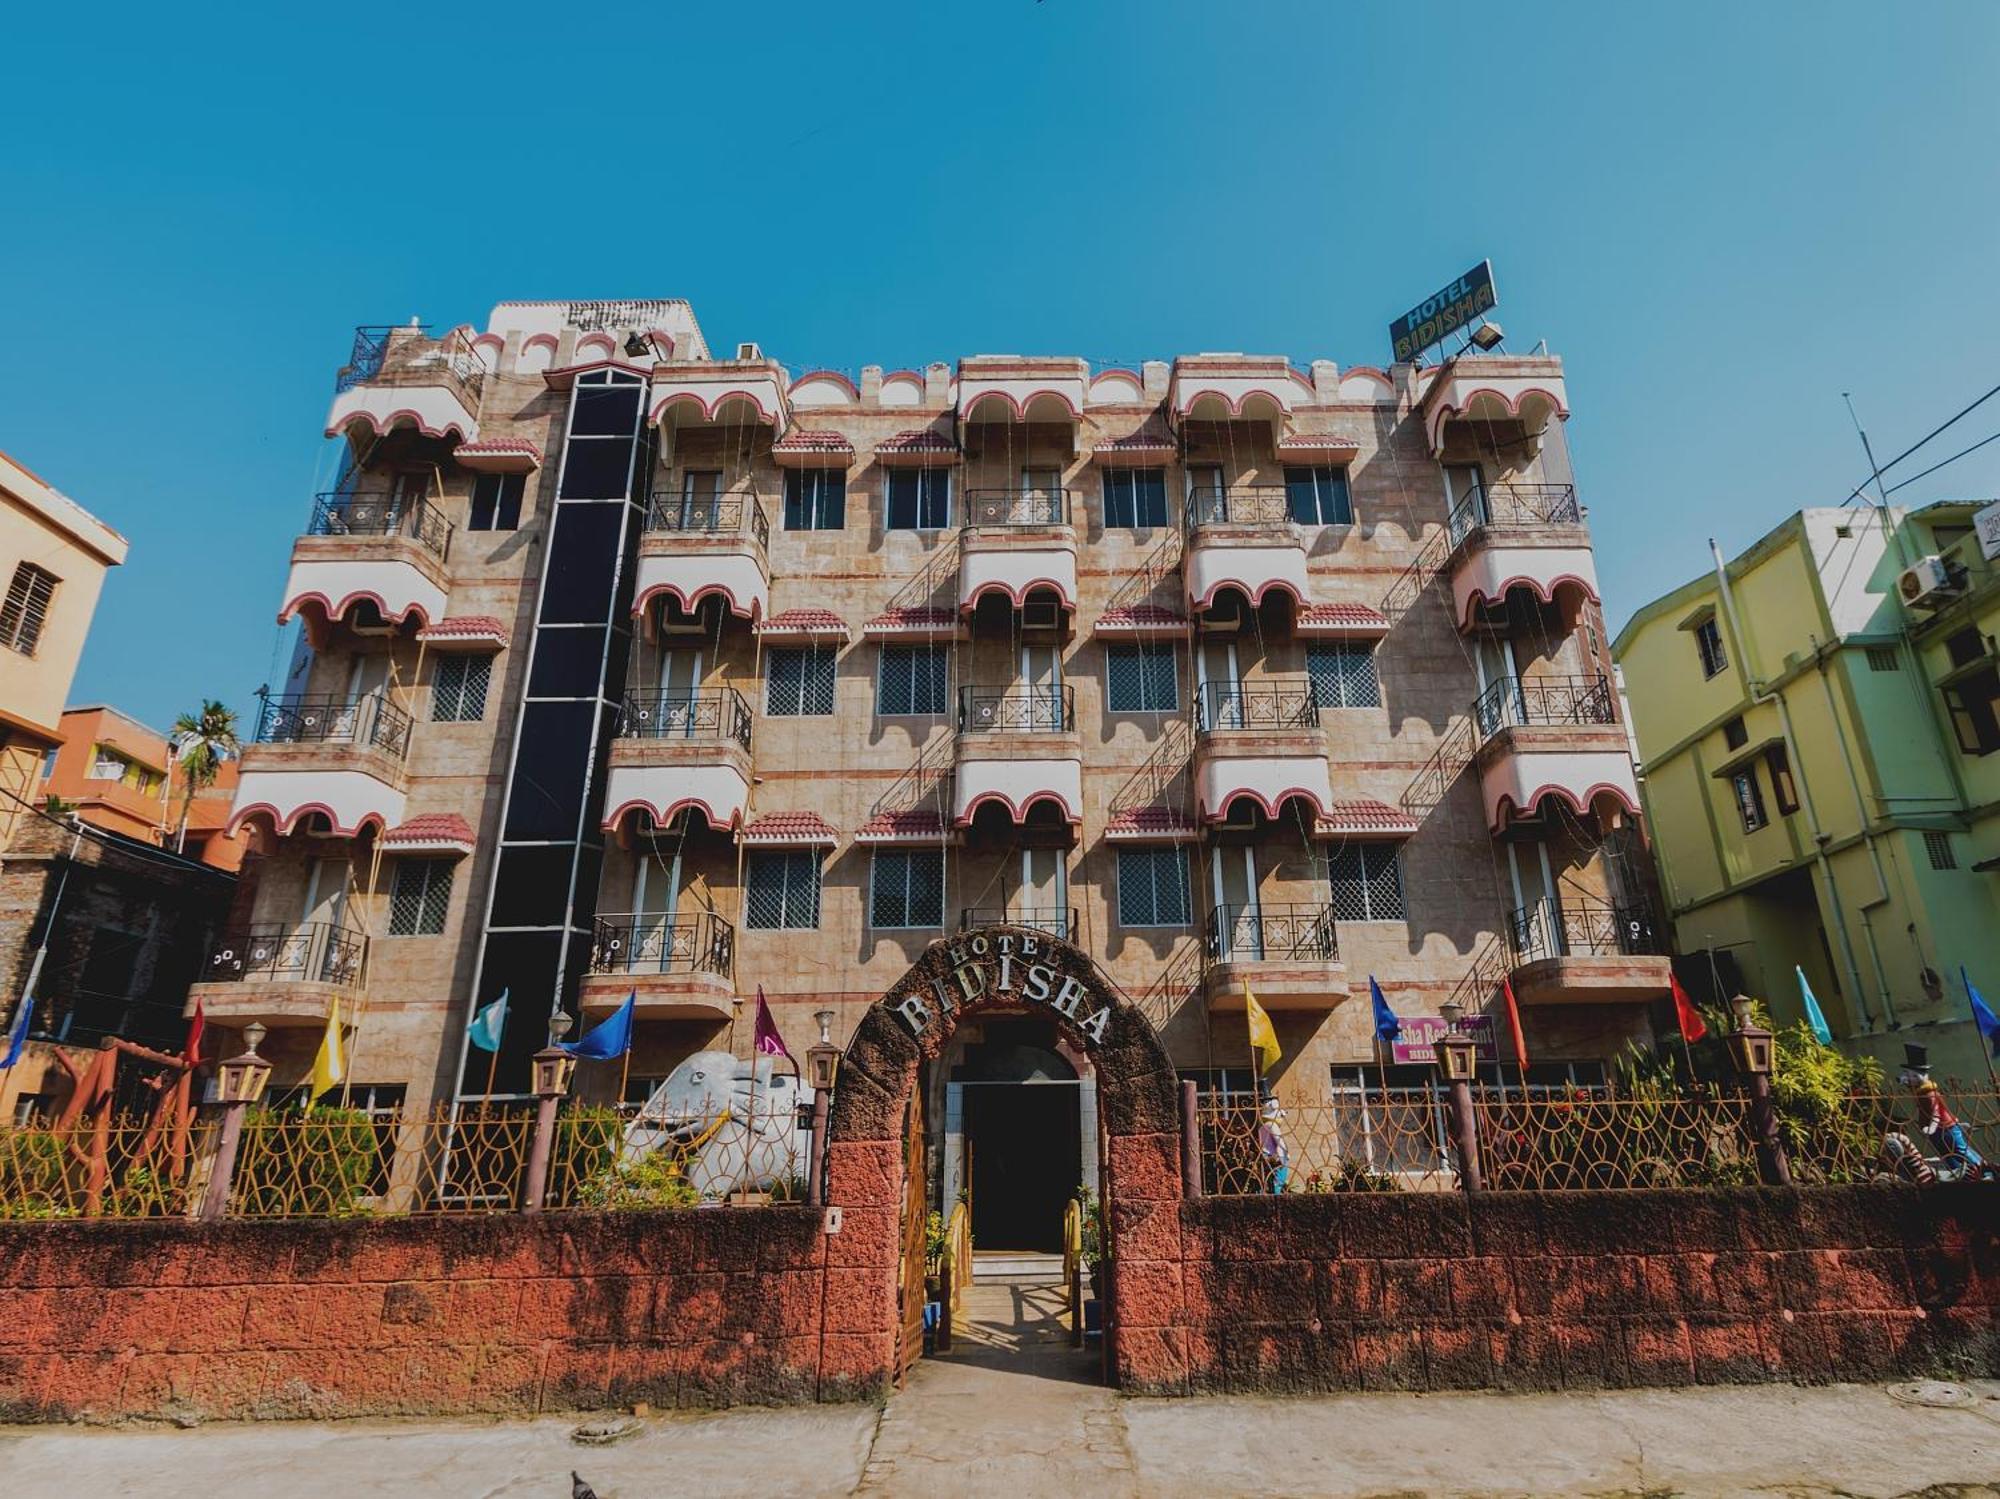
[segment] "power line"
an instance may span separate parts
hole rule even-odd
[[[2000,439],[2000,431],[1989,436],[1911,477],[1889,487],[1887,493],[1893,494],[1899,490],[1924,478],[1940,469],[1985,446]]]
[[[1881,474],[1885,474],[1897,464],[1904,460],[1930,441],[2000,392],[2000,385],[1996,385],[1908,448],[1879,467],[1878,474],[1856,486],[1842,503],[1843,505],[1850,504],[1864,493],[1868,484]],[[1924,473],[1934,472],[1936,467],[1943,467],[1942,463]],[[1955,460],[1946,459],[1945,464]]]

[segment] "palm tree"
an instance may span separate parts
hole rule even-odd
[[[178,715],[172,728],[170,754],[177,758],[184,772],[184,776],[175,852],[183,852],[193,795],[216,782],[222,764],[238,754],[237,713],[217,700],[205,700],[197,713]]]

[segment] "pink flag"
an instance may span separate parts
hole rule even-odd
[[[754,1024],[754,1047],[757,1053],[773,1056],[783,1056],[789,1060],[794,1060],[779,1032],[765,996],[763,988],[760,983],[757,993],[757,1007]]]

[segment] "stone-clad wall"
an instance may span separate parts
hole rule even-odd
[[[1553,1389],[1759,1381],[1871,1380],[1918,1372],[1993,1377],[2000,1364],[2000,1194],[1984,1186],[1935,1190],[1851,1187],[1720,1192],[1428,1194],[1199,1199],[1182,1207],[1183,1263],[1119,1279],[1126,1387],[1150,1393],[1480,1388]]]

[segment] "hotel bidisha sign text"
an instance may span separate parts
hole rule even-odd
[[[1490,261],[1484,261],[1395,320],[1389,327],[1394,362],[1409,362],[1454,331],[1497,305]]]
[[[1103,1042],[1113,1012],[1097,985],[1086,978],[1089,960],[1044,934],[1021,928],[1000,928],[964,933],[942,944],[944,961],[921,964],[908,983],[880,1000],[918,1040],[960,1011],[983,1006],[1046,1007],[1095,1047]]]

